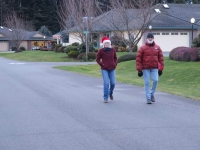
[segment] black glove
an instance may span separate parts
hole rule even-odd
[[[160,77],[162,74],[162,70],[159,70],[158,73]]]
[[[142,71],[138,71],[138,76],[141,77],[143,76],[143,72]]]

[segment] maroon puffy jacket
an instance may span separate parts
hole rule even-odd
[[[100,65],[102,70],[114,70],[116,68],[117,64],[117,58],[115,49],[111,48],[111,50],[107,51],[102,48],[102,49],[99,50],[96,57],[96,62]]]
[[[163,55],[162,51],[158,45],[154,42],[153,45],[148,45],[150,44],[146,43],[142,46],[140,48],[137,53],[136,58],[136,68],[138,71],[142,71],[144,69],[148,69],[159,68],[158,64],[159,62],[161,66],[161,70],[165,69],[164,68],[164,62]]]

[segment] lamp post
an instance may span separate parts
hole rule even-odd
[[[88,27],[88,17],[83,17],[83,22],[86,22],[86,30],[84,30],[85,35],[86,35],[85,39],[86,51],[86,61],[88,57],[88,55],[87,54],[89,50],[87,49],[89,48],[88,45],[88,32],[89,34]]]
[[[193,18],[192,17],[190,21],[192,25],[192,38],[191,36],[193,42],[193,24],[195,23],[195,19]]]
[[[152,26],[150,24],[149,27],[150,33],[152,29]]]
[[[43,38],[44,38],[44,48],[45,46],[45,37],[46,39],[45,35]]]

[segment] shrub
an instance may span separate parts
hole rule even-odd
[[[63,44],[59,44],[55,45],[55,52],[57,52],[59,47],[63,46],[61,45]]]
[[[77,42],[70,44],[73,46],[77,46],[77,48],[80,44]]]
[[[12,47],[12,51],[17,51],[17,47]]]
[[[116,34],[110,38],[112,44],[118,47],[119,46],[126,47],[126,45],[123,41],[125,40],[120,36],[119,36]]]
[[[135,60],[136,58],[136,54],[127,54],[120,56],[118,59],[118,63],[131,60]]]
[[[66,48],[66,46],[62,46],[58,48],[57,51],[57,52],[61,52],[64,53]]]
[[[82,60],[85,55],[86,57],[86,54],[84,53],[82,53],[78,55],[78,59],[81,60]]]
[[[69,45],[68,47],[67,45],[65,50],[67,54],[71,51],[78,51],[77,46],[73,46]]]
[[[80,54],[79,53],[78,51],[74,51],[72,50],[68,53],[66,54],[71,58],[78,58],[76,57]]]
[[[81,54],[82,53],[86,52],[86,47],[85,43],[83,43],[78,46],[78,50]],[[90,43],[89,46],[89,52],[93,52],[95,49],[92,43]]]
[[[119,52],[125,52],[126,51],[126,47],[120,46],[119,46],[117,50]]]
[[[57,52],[61,52],[62,47],[63,46],[59,47],[58,48],[56,51]]]
[[[137,52],[138,48],[137,44],[136,46],[135,44],[132,48],[132,52]]]
[[[90,52],[88,53],[88,57],[89,61],[91,59],[93,59],[91,60],[96,59],[96,52]]]
[[[178,48],[175,48],[171,51],[169,55],[169,59],[179,61],[198,61],[199,59],[198,48],[181,47],[180,47],[176,47]]]
[[[192,47],[200,47],[200,35],[199,33],[198,37],[194,38],[194,40],[192,42]]]
[[[20,48],[21,51],[25,51],[26,50],[25,47],[20,47]]]
[[[91,60],[96,59],[96,52],[89,52],[87,55],[88,56],[88,60]],[[86,56],[86,53],[82,53],[78,55],[78,59],[83,60]]]

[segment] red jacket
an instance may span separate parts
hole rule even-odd
[[[111,50],[107,51],[102,48],[102,49],[99,50],[96,57],[96,62],[100,65],[102,70],[114,70],[116,68],[117,64],[117,58],[115,49],[111,48]]]
[[[161,70],[165,69],[164,68],[164,61],[162,51],[158,45],[154,43],[151,46],[147,43],[146,43],[142,46],[141,46],[137,53],[136,58],[136,69],[139,71],[143,71],[141,70],[146,69],[159,68],[158,63],[160,63],[161,67],[160,71]]]

